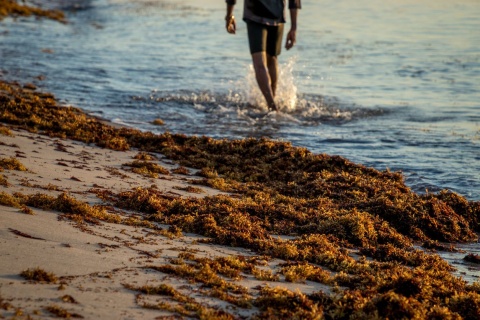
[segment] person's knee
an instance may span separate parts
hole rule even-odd
[[[277,56],[268,54],[266,54],[267,61],[270,62],[277,62],[278,58],[277,60]]]
[[[252,60],[254,68],[257,70],[261,68],[266,68],[267,66],[267,60],[264,52],[258,52],[252,54]]]
[[[276,67],[278,62],[277,56],[272,56],[267,54],[266,59],[267,61],[267,65],[270,67]]]

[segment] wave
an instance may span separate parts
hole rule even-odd
[[[182,91],[172,92],[162,92],[157,91],[152,93],[148,98],[152,105],[164,110],[169,109],[184,112],[190,112],[206,114],[226,114],[249,118],[254,120],[267,115],[267,107],[263,101],[259,101],[255,95],[246,96],[245,94],[230,92],[226,94],[219,94],[207,91],[199,92]],[[294,122],[306,126],[315,126],[321,124],[342,124],[361,119],[381,116],[391,111],[380,108],[363,108],[357,105],[349,105],[342,103],[336,98],[310,94],[304,94],[280,100],[279,107],[280,112],[274,117],[271,115],[265,119],[276,119],[281,121]],[[136,100],[145,100],[136,96]]]
[[[282,123],[296,123],[303,126],[316,126],[320,124],[341,124],[365,118],[382,116],[388,110],[380,108],[368,108],[342,102],[338,98],[317,94],[300,94],[297,88],[295,74],[296,59],[294,57],[279,65],[279,72],[276,96],[276,100],[280,113],[275,116],[263,117],[268,111],[265,100],[258,87],[252,64],[247,66],[245,76],[229,83],[225,91],[221,93],[210,91],[193,91],[185,90],[172,92],[166,91],[153,91],[148,98],[154,105],[159,106],[163,109],[181,109],[183,113],[189,106],[198,113],[209,114],[228,114],[230,118],[237,117],[255,122],[260,119],[264,121],[276,121]]]

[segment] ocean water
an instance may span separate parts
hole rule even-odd
[[[341,155],[353,161],[382,170],[402,171],[409,186],[420,193],[449,189],[471,200],[480,201],[480,2],[476,0],[373,0],[365,1],[303,0],[303,8],[300,12],[296,47],[280,55],[281,76],[277,96],[282,114],[259,118],[266,108],[255,82],[248,49],[245,24],[240,20],[243,2],[239,0],[235,11],[238,27],[237,35],[226,34],[224,26],[225,4],[223,0],[86,0],[80,1],[34,0],[44,6],[66,10],[69,24],[31,18],[3,19],[0,23],[0,76],[5,79],[33,82],[43,90],[53,92],[65,105],[73,105],[110,120],[144,130],[214,136],[218,138],[268,137],[291,142],[315,152]],[[155,126],[150,123],[157,118],[164,119],[165,126]]]

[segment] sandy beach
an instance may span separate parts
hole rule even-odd
[[[110,123],[75,107],[61,104],[53,94],[41,90],[29,82],[13,82],[0,79],[0,319],[84,318],[92,319],[480,319],[480,255],[459,248],[459,244],[478,244],[480,229],[480,203],[446,190],[435,193],[418,194],[406,185],[402,173],[374,169],[338,156],[317,154],[287,142],[264,138],[224,139],[168,133],[156,134]],[[468,279],[438,253],[455,253],[470,272]],[[0,16],[21,15],[26,8],[13,1],[7,1]],[[61,13],[46,10],[32,13],[63,20]],[[162,119],[157,119],[151,124],[162,125]]]
[[[198,243],[202,237],[193,234],[177,235],[148,228],[101,222],[85,225],[65,219],[57,212],[34,209],[27,214],[16,208],[1,206],[1,238],[0,295],[3,307],[2,314],[5,318],[27,316],[46,318],[54,316],[49,310],[53,305],[75,317],[81,316],[90,319],[125,319],[156,318],[170,313],[142,308],[136,302],[138,292],[125,288],[129,286],[158,285],[166,282],[174,288],[194,297],[196,291],[201,292],[201,288],[181,279],[166,274],[162,276],[146,267],[155,264],[169,264],[174,262],[182,252],[193,253],[198,257],[213,259],[221,257],[242,256],[246,258],[256,256],[250,250]],[[89,146],[82,143],[35,134],[22,130],[11,128],[11,136],[1,135],[2,146],[0,158],[17,159],[26,167],[27,171],[7,170],[2,174],[9,185],[0,187],[2,193],[44,194],[56,197],[65,192],[78,200],[93,205],[100,202],[91,189],[126,191],[131,189],[152,187],[171,197],[199,197],[218,195],[219,191],[206,187],[199,188],[194,193],[182,190],[190,186],[191,175],[169,174],[152,179],[126,170],[125,164],[133,161],[138,151],[115,151]],[[19,274],[23,271],[37,268],[52,273],[58,278],[54,283],[27,281]],[[249,289],[269,283],[250,276],[238,281],[238,285]],[[319,284],[297,284],[287,283],[287,287],[310,293],[325,287]],[[222,307],[222,303],[213,298],[207,301],[203,298],[204,305],[213,308]],[[177,167],[171,161],[159,160],[159,164],[171,170]],[[275,260],[260,267],[270,269],[285,261]],[[256,309],[248,309],[238,314],[251,315]],[[124,220],[136,212],[119,214]],[[158,226],[167,232],[170,226]]]

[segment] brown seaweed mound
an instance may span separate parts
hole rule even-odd
[[[341,157],[312,153],[306,149],[292,146],[289,142],[278,142],[266,139],[216,140],[211,138],[168,134],[157,135],[130,129],[117,129],[83,113],[79,109],[58,107],[53,95],[22,91],[18,85],[0,84],[1,121],[21,126],[31,131],[41,130],[50,135],[74,139],[117,150],[126,150],[132,147],[145,151],[162,153],[183,165],[202,169],[201,174],[206,178],[200,182],[226,190],[239,192],[251,198],[264,198],[259,206],[253,205],[245,209],[247,213],[265,221],[268,232],[294,234],[326,233],[336,235],[355,245],[369,245],[373,247],[390,242],[400,243],[406,241],[402,236],[421,241],[432,240],[451,242],[473,241],[477,239],[476,232],[480,232],[480,202],[470,202],[458,195],[444,190],[438,194],[420,195],[413,192],[405,185],[401,174],[377,170],[353,163]],[[289,219],[280,226],[268,221],[283,216]]]

